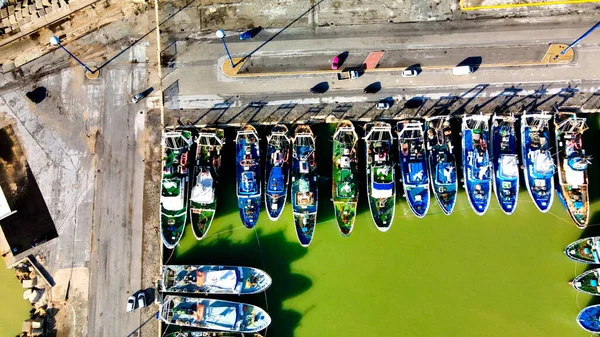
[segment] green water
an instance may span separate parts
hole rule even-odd
[[[29,310],[32,308],[28,301],[23,299],[22,295],[25,290],[22,288],[20,283],[14,275],[13,270],[5,267],[4,263],[0,263],[0,283],[1,287],[0,294],[0,336],[15,336],[19,334],[21,330],[23,320],[29,318]]]
[[[279,221],[271,222],[263,211],[255,230],[249,230],[241,225],[236,206],[232,151],[224,160],[225,171],[216,218],[206,238],[200,242],[195,241],[189,226],[181,243],[172,256],[167,255],[168,263],[248,265],[265,269],[273,277],[273,284],[266,294],[231,299],[255,304],[267,309],[273,320],[267,336],[349,336],[358,333],[373,336],[554,336],[590,336],[574,321],[580,309],[595,302],[590,296],[578,293],[566,283],[588,267],[569,261],[562,252],[567,244],[583,236],[600,234],[593,225],[583,232],[575,227],[557,198],[549,214],[538,212],[523,187],[515,214],[508,216],[501,211],[493,195],[489,211],[482,217],[473,214],[462,187],[454,213],[450,216],[443,215],[434,199],[426,218],[418,219],[412,214],[403,198],[398,195],[395,222],[387,233],[380,233],[372,223],[363,188],[359,197],[358,217],[353,233],[347,239],[341,236],[333,219],[333,206],[330,200],[331,193],[330,166],[332,125],[313,126],[318,138],[319,173],[323,176],[320,187],[319,219],[314,240],[306,250],[297,241],[289,203]],[[598,135],[598,119],[594,117],[592,129],[586,133],[587,144],[593,144]],[[600,199],[592,203],[592,224],[600,221]],[[598,171],[590,171],[590,181],[600,181]],[[600,192],[591,185],[591,195],[594,201]]]

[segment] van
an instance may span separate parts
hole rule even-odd
[[[473,67],[469,65],[464,65],[466,66],[457,66],[452,68],[452,75],[456,76],[457,75],[467,75],[473,72]]]

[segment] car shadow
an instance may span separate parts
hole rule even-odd
[[[468,57],[462,61],[457,65],[457,67],[464,66],[471,66],[474,72],[478,70],[482,63],[482,57],[480,56],[470,56],[472,57]]]

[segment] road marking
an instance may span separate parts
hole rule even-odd
[[[461,10],[465,11],[474,10],[497,9],[505,9],[523,7],[534,7],[556,5],[567,5],[574,4],[591,3],[595,3],[600,2],[600,0],[569,0],[549,1],[543,2],[523,3],[503,4],[499,5],[477,6],[473,6],[469,7],[464,5],[464,0],[460,0],[460,4]]]

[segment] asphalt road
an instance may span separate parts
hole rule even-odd
[[[146,66],[133,64],[128,68],[107,69],[102,76],[106,86],[102,100],[103,112],[97,148],[98,162],[98,169],[94,202],[94,227],[93,225],[90,295],[88,325],[88,336],[124,336],[135,330],[140,324],[140,312],[126,313],[127,298],[141,288],[142,230],[142,208],[144,165],[138,149],[137,137],[144,124],[145,114],[140,114],[144,103],[132,104],[130,100],[133,95],[146,89]],[[144,47],[132,49],[137,59],[145,59]]]
[[[174,89],[167,93],[166,107],[174,109],[199,108],[209,108],[215,104],[227,101],[235,105],[240,103],[236,98],[241,95],[251,96],[256,100],[264,100],[279,94],[296,94],[294,102],[301,103],[305,99],[311,99],[309,88],[322,81],[328,82],[331,91],[358,91],[374,82],[379,82],[383,88],[401,90],[438,89],[442,94],[455,87],[470,88],[480,84],[491,84],[508,87],[524,83],[548,84],[570,81],[597,81],[600,76],[600,70],[596,65],[600,35],[596,34],[588,37],[576,51],[576,62],[571,65],[564,65],[533,67],[483,68],[468,76],[451,76],[448,70],[432,70],[410,79],[401,78],[396,72],[366,74],[357,80],[337,81],[333,74],[325,75],[301,75],[285,77],[253,78],[228,78],[218,68],[217,60],[225,62],[223,47],[216,40],[211,43],[188,43],[184,41],[177,43],[177,52],[173,60],[173,67],[163,81],[163,86]],[[349,28],[329,27],[310,34],[302,30],[282,33],[253,54],[254,59],[267,58],[275,60],[293,60],[295,55],[314,54],[322,63],[326,66],[330,57],[344,51],[349,51],[351,56],[355,50],[421,50],[435,48],[445,48],[464,53],[464,57],[475,56],[488,48],[487,54],[498,62],[509,63],[520,60],[532,51],[527,47],[533,45],[542,46],[549,43],[569,43],[595,23],[591,20],[526,21],[517,19],[498,22],[477,21],[465,23],[463,30],[458,23],[435,23],[430,26],[415,24]],[[232,36],[228,45],[233,57],[243,57],[261,46],[265,41],[235,41]],[[462,58],[453,56],[438,62],[451,64]],[[497,49],[507,45],[521,47],[513,49]],[[420,57],[409,60],[415,63]],[[502,51],[495,55],[493,50]]]

